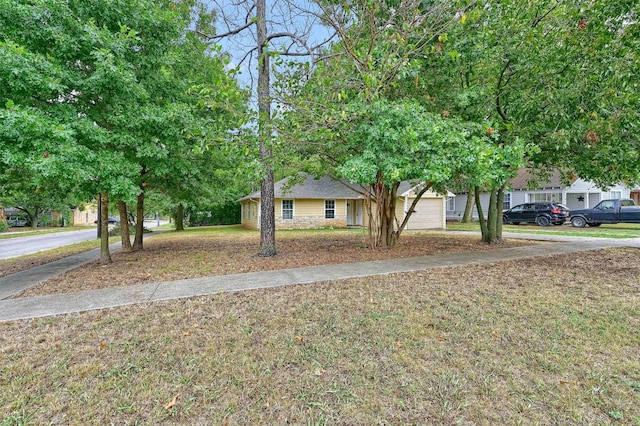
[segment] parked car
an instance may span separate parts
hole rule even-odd
[[[548,226],[549,224],[558,225],[562,225],[570,215],[569,209],[562,204],[550,202],[536,202],[517,205],[510,209],[503,212],[503,223],[507,224],[534,223],[540,226]]]
[[[28,225],[28,220],[24,217],[15,215],[11,215],[6,217],[6,220],[9,227],[24,227]]]
[[[108,217],[108,224],[112,225],[113,224],[118,224],[120,223],[120,219],[117,217]],[[99,222],[96,220],[93,222],[96,224]]]
[[[607,224],[622,223],[640,223],[640,207],[635,204],[634,200],[630,199],[611,199],[607,200],[603,200],[592,209],[585,209],[575,210],[571,212],[571,224],[575,227],[581,228],[586,226],[595,227],[599,226],[603,223]]]

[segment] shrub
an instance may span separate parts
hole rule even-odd
[[[189,226],[229,225],[241,223],[241,207],[238,203],[231,201],[224,204],[218,205],[205,211],[204,209],[189,213]]]

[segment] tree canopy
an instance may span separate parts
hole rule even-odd
[[[194,10],[192,2],[128,0],[120,2],[49,1],[39,2],[1,0],[0,5],[0,75],[7,84],[0,88],[0,180],[19,174],[44,187],[56,186],[59,193],[73,193],[79,198],[89,199],[99,193],[108,194],[114,200],[129,200],[141,193],[147,184],[153,183],[166,189],[160,182],[174,175],[188,176],[199,162],[192,158],[207,149],[213,149],[227,137],[229,130],[242,124],[245,96],[238,88],[232,74],[226,71],[227,58],[190,30]]]
[[[396,191],[401,181],[412,181],[424,190],[431,188],[444,191],[447,183],[461,174],[478,184],[505,178],[507,169],[521,165],[526,145],[520,138],[507,145],[499,143],[500,134],[490,124],[461,116],[455,117],[444,111],[430,111],[422,104],[423,94],[418,88],[419,61],[424,55],[424,50],[442,38],[445,30],[460,23],[460,9],[451,4],[437,2],[417,9],[385,3],[349,3],[333,2],[325,6],[326,22],[334,27],[340,39],[303,85],[294,80],[301,75],[299,70],[292,72],[292,84],[283,88],[282,97],[289,101],[284,113],[289,120],[283,128],[290,140],[298,140],[302,143],[301,150],[310,157],[322,161],[324,170],[331,170],[332,174],[366,186],[365,195],[370,198],[368,209],[374,246],[389,246],[395,244],[413,210],[409,209],[405,221],[395,217]]]

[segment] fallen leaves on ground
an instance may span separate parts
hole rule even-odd
[[[259,233],[248,231],[233,235],[219,234],[213,228],[210,233],[166,233],[147,240],[143,251],[127,253],[119,252],[112,254],[112,263],[105,266],[96,261],[75,269],[32,287],[14,297],[30,297],[39,295],[67,293],[85,290],[209,276],[342,263],[346,263],[489,249],[515,247],[534,243],[530,241],[508,240],[499,245],[489,246],[481,242],[477,236],[468,236],[435,232],[418,232],[405,234],[394,248],[373,250],[367,247],[365,234],[351,231],[297,232],[287,232],[277,235],[277,256],[267,258],[258,256]]]

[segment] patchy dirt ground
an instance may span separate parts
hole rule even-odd
[[[133,285],[143,283],[264,270],[270,270],[336,263],[343,263],[458,252],[496,248],[514,247],[535,243],[516,240],[508,240],[499,245],[491,247],[484,244],[476,237],[472,237],[432,232],[406,233],[395,248],[384,250],[372,250],[368,248],[363,234],[351,231],[287,232],[278,235],[277,257],[265,258],[257,256],[259,236],[254,232],[239,232],[235,233],[215,232],[204,233],[195,231],[182,233],[169,233],[155,236],[146,241],[144,251],[131,253],[117,252],[112,257],[113,263],[106,265],[93,262],[35,286],[13,297],[16,298],[40,295],[65,293],[98,288]]]
[[[231,292],[37,319],[0,323],[0,408],[6,424],[230,424],[234,425],[293,424],[373,425],[379,424],[490,425],[495,424],[640,425],[640,284],[640,249],[608,249],[581,253],[359,278],[242,292]],[[296,263],[323,241],[310,237],[279,242],[280,255],[268,265]],[[210,246],[242,249],[243,244],[236,238],[222,242],[200,239],[200,246],[183,247],[174,254],[196,265],[196,256],[220,257]],[[233,254],[258,268],[265,259],[254,258],[255,241],[248,241],[246,254]],[[168,253],[169,241],[148,241],[148,253]],[[98,277],[115,280],[118,264],[133,256],[124,255]],[[362,259],[366,252],[348,244],[334,249]],[[419,239],[425,251],[452,239]],[[96,267],[84,271],[84,277],[96,277]],[[315,256],[330,258],[328,246]],[[454,240],[457,248],[465,248],[464,241]],[[167,267],[169,260],[163,259],[157,267]],[[229,264],[241,262],[225,258]]]

